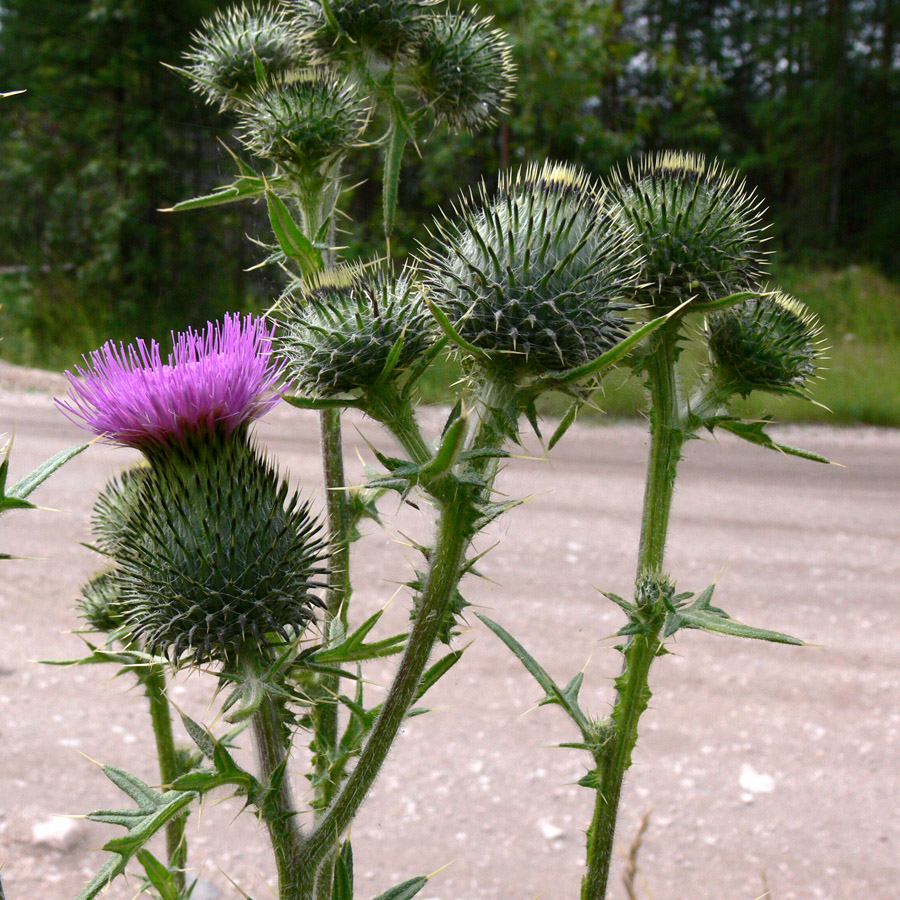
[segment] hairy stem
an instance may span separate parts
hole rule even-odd
[[[309,896],[309,886],[299,863],[304,839],[298,827],[287,765],[289,747],[279,709],[273,697],[267,693],[251,719],[251,728],[258,761],[259,779],[264,788],[271,786],[274,778],[278,787],[260,809],[273,847],[278,878],[278,900],[300,900]]]
[[[660,634],[664,620],[664,613],[657,600],[654,605],[643,610],[643,630],[628,637],[622,674],[616,679],[616,697],[611,718],[613,729],[610,739],[596,759],[601,776],[592,821],[587,834],[587,870],[582,882],[581,900],[605,900],[614,841],[618,808],[625,774],[631,763],[631,755],[637,740],[639,720],[649,701],[649,670],[661,647]],[[675,321],[662,327],[657,348],[648,361],[648,385],[651,397],[650,441],[637,572],[637,585],[662,579],[666,541],[678,462],[684,440],[684,428],[680,417],[676,361],[679,323]]]
[[[160,666],[153,665],[140,673],[140,680],[149,703],[151,719],[157,750],[161,784],[165,786],[173,783],[179,775],[170,707],[166,692],[166,681],[164,671]],[[173,871],[173,880],[180,893],[186,887],[184,870],[187,862],[187,846],[185,836],[187,814],[168,821],[165,830],[168,867]]]
[[[449,503],[441,510],[437,528],[437,539],[427,580],[416,619],[405,650],[390,689],[356,766],[331,806],[310,836],[304,851],[303,866],[318,868],[328,848],[340,840],[370,790],[415,697],[424,671],[443,622],[447,606],[457,585],[469,540],[469,529],[465,504],[455,501]]]

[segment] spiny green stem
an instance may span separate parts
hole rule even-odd
[[[279,884],[278,894],[279,900],[299,900],[308,896],[308,888],[302,868],[299,864],[303,842],[303,837],[296,823],[296,813],[291,790],[289,772],[283,771],[274,801],[268,802],[261,811],[273,847]],[[251,727],[257,756],[260,782],[265,786],[269,785],[273,775],[287,760],[289,750],[281,715],[275,700],[271,695],[266,694],[251,719]]]
[[[467,503],[451,502],[441,510],[437,528],[437,537],[428,577],[414,625],[390,689],[356,766],[330,808],[312,832],[304,849],[302,866],[318,869],[329,848],[340,839],[355,816],[374,782],[414,699],[430,655],[443,623],[447,606],[457,585],[469,541],[468,512]]]
[[[166,692],[166,681],[164,671],[161,667],[154,665],[140,672],[139,677],[149,703],[151,719],[157,750],[161,783],[164,787],[173,783],[179,775],[170,707]],[[185,886],[184,870],[187,862],[187,846],[185,837],[186,815],[175,818],[167,823],[165,831],[168,867],[174,872],[173,879],[179,891],[183,891]]]
[[[684,440],[684,433],[679,411],[679,392],[676,369],[677,345],[679,322],[674,319],[661,329],[659,345],[648,361],[648,373],[651,408],[650,418],[651,440],[648,460],[638,561],[638,577],[662,572],[669,519],[678,464]]]
[[[605,900],[614,841],[617,815],[625,773],[631,764],[631,755],[637,740],[639,720],[650,698],[648,682],[650,668],[661,647],[660,633],[664,619],[663,610],[649,610],[643,632],[629,637],[624,653],[625,659],[622,673],[616,681],[617,694],[612,713],[613,734],[597,760],[601,778],[592,820],[587,835],[587,870],[582,883],[581,900]],[[657,348],[648,361],[648,377],[651,400],[650,443],[636,581],[662,577],[667,533],[678,463],[685,437],[683,423],[680,417],[676,361],[679,322],[675,320],[660,329]]]
[[[420,430],[414,411],[410,402],[390,386],[377,391],[372,391],[366,397],[366,411],[374,418],[385,426],[396,438],[408,455],[411,461],[422,466],[431,459],[432,453]]]

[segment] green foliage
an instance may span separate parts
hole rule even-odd
[[[52,0],[38,4],[25,0],[4,2],[0,35],[0,83],[28,89],[23,95],[5,100],[0,126],[0,199],[5,211],[0,228],[0,262],[22,268],[29,276],[25,331],[20,353],[36,362],[60,363],[51,346],[75,340],[66,330],[77,331],[81,346],[94,345],[96,336],[118,336],[138,329],[162,336],[168,328],[189,321],[195,325],[230,305],[241,307],[250,286],[242,271],[245,264],[240,242],[247,225],[245,212],[174,219],[157,211],[215,181],[216,132],[211,118],[199,112],[178,79],[164,75],[160,62],[177,61],[200,17],[213,12],[213,0],[132,4],[123,0]]]

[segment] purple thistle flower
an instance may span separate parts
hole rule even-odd
[[[271,360],[273,327],[258,317],[227,314],[222,322],[211,323],[201,332],[190,330],[173,336],[174,349],[164,364],[158,342],[140,339],[127,347],[110,341],[84,358],[87,367],[65,372],[71,384],[66,400],[55,401],[62,412],[73,422],[116,444],[142,449],[155,444],[184,441],[187,436],[223,428],[228,435],[244,423],[263,415],[279,401],[278,390],[283,380],[284,365]]]

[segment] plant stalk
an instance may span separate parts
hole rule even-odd
[[[437,529],[437,539],[427,580],[416,619],[396,674],[384,703],[356,765],[331,806],[319,822],[306,843],[301,865],[318,869],[329,848],[339,841],[369,792],[416,695],[431,652],[439,634],[447,606],[457,585],[468,545],[470,532],[466,504],[455,501],[445,505],[440,514]]]
[[[273,848],[278,879],[278,900],[298,900],[310,896],[306,875],[299,863],[303,842],[303,837],[296,823],[296,814],[287,766],[289,746],[285,736],[284,726],[275,699],[267,693],[251,718],[251,728],[258,761],[259,779],[264,788],[269,786],[273,777],[280,768],[278,789],[260,808]]]
[[[660,635],[666,615],[656,600],[655,605],[644,610],[642,633],[630,635],[624,651],[623,671],[615,681],[617,693],[611,717],[613,729],[610,739],[595,759],[600,773],[600,786],[597,793],[592,821],[587,833],[587,870],[582,882],[581,900],[605,900],[614,843],[617,815],[625,773],[631,764],[631,754],[637,741],[639,720],[650,699],[649,671],[662,646]],[[677,469],[685,436],[679,409],[679,390],[676,367],[679,322],[674,320],[661,328],[658,346],[648,361],[648,386],[651,398],[650,440],[637,571],[637,584],[663,579],[665,548]]]
[[[156,743],[161,785],[172,785],[179,775],[170,707],[166,692],[166,682],[164,670],[160,666],[151,665],[148,669],[141,671],[139,677],[148,700],[152,726]],[[169,820],[165,827],[167,862],[173,873],[173,880],[179,892],[183,892],[185,887],[185,869],[187,862],[187,848],[185,833],[187,814]]]

